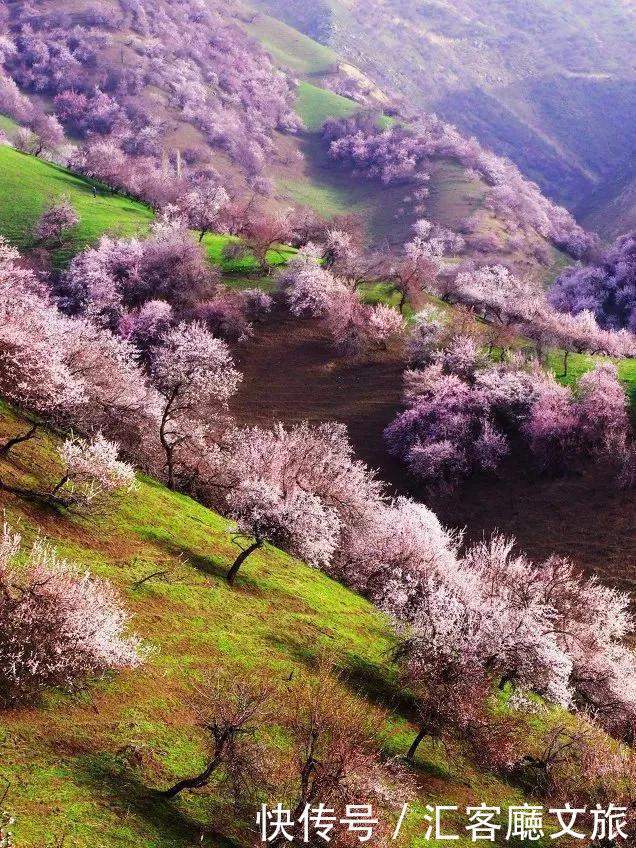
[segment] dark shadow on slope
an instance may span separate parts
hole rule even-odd
[[[556,146],[549,143],[530,126],[522,121],[505,104],[504,95],[501,99],[479,88],[473,88],[450,93],[435,102],[432,110],[459,127],[464,134],[476,136],[484,146],[512,160],[527,177],[537,182],[543,191],[561,203],[576,203],[582,196],[593,188],[593,183],[587,178],[582,170],[569,162]]]
[[[388,669],[370,662],[354,654],[349,654],[340,667],[343,681],[355,694],[362,695],[373,704],[398,714],[409,721],[415,722],[417,718],[416,697],[401,687],[396,676],[390,673]]]
[[[361,214],[368,223],[368,231],[371,241],[387,241],[392,244],[404,243],[413,219],[399,213],[405,195],[409,194],[409,187],[402,185],[384,185],[378,181],[369,180],[362,177],[354,176],[343,167],[338,166],[329,155],[327,146],[318,133],[306,133],[300,143],[300,148],[305,157],[305,173],[310,182],[320,189],[326,191],[336,199],[342,207],[342,212]]]
[[[153,544],[162,551],[176,558],[181,558],[184,564],[194,568],[206,576],[225,581],[234,559],[239,554],[239,547],[233,548],[232,553],[223,559],[203,555],[186,546],[177,544],[163,535],[152,530],[140,531],[140,538]],[[255,558],[247,560],[237,574],[233,590],[243,592],[259,598],[270,597],[273,603],[277,602],[284,604],[287,609],[291,608],[299,612],[306,612],[310,609],[304,605],[300,608],[293,593],[269,587],[265,589],[257,579],[260,575],[264,581],[267,577],[264,567],[261,572]],[[267,547],[261,551],[261,556],[267,552]]]
[[[176,558],[180,557],[184,558],[185,564],[190,565],[208,576],[219,578],[225,578],[232,563],[218,560],[211,556],[203,556],[189,548],[177,544],[171,541],[162,534],[153,530],[144,530],[139,534],[142,539],[151,543],[165,552]]]
[[[98,757],[74,764],[74,775],[79,783],[89,786],[97,793],[107,796],[109,806],[116,811],[120,812],[123,819],[132,812],[140,818],[148,822],[149,827],[175,840],[175,846],[206,845],[208,839],[213,840],[213,845],[228,848],[238,848],[238,844],[220,834],[214,833],[207,824],[198,821],[175,804],[159,796],[156,790],[148,787],[131,771],[124,766],[119,766],[111,759]]]

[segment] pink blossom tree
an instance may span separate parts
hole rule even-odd
[[[239,343],[247,341],[253,334],[253,327],[247,318],[247,311],[242,293],[219,287],[218,293],[213,297],[198,304],[192,311],[193,317],[200,322],[215,336],[231,343]]]
[[[59,340],[65,336],[65,320],[48,300],[45,292],[33,273],[21,267],[19,254],[0,237],[0,391],[4,398],[22,408],[46,415],[70,410],[85,400],[82,384],[75,379],[65,360],[64,349]]]
[[[38,240],[50,248],[56,248],[69,238],[71,232],[79,223],[80,219],[75,209],[67,198],[62,197],[57,201],[49,205],[42,213],[36,225],[35,235]]]
[[[227,482],[231,489],[238,487],[243,480],[264,479],[270,485],[288,494],[295,491],[310,493],[318,497],[326,510],[335,512],[342,526],[359,520],[373,511],[381,499],[383,486],[372,472],[354,456],[344,425],[331,422],[314,426],[305,422],[289,428],[277,423],[271,430],[255,427],[229,433],[225,442]]]
[[[24,128],[18,131],[15,141],[15,146],[23,152],[39,157],[44,153],[53,153],[64,141],[63,129],[55,117],[42,114],[34,117],[30,124],[30,128]]]
[[[102,432],[120,443],[130,455],[137,454],[155,407],[155,400],[137,363],[137,352],[129,343],[83,319],[72,319],[58,311],[33,273],[19,267],[17,253],[0,242],[0,390],[6,399],[63,427],[74,426],[86,433]]]
[[[327,328],[337,352],[347,355],[356,355],[366,351],[387,350],[389,346],[401,342],[404,336],[406,327],[401,314],[395,310],[382,304],[373,307],[362,303],[356,291],[342,287],[330,300],[327,313]]]
[[[291,312],[298,317],[325,317],[330,310],[332,301],[338,294],[344,294],[346,290],[343,284],[328,271],[321,268],[317,261],[318,250],[311,245],[302,249],[281,274],[279,278],[279,286],[284,295]]]
[[[245,289],[241,291],[241,296],[246,317],[249,321],[262,322],[269,314],[273,307],[273,298],[268,294],[260,289],[255,288],[253,289]]]
[[[148,384],[139,366],[137,350],[130,343],[84,319],[64,319],[63,331],[58,338],[58,347],[61,339],[64,365],[83,392],[84,402],[65,417],[66,426],[70,423],[85,433],[103,432],[107,438],[117,441],[128,457],[133,456],[147,467],[148,452],[146,446],[159,418],[160,401],[157,394]]]
[[[66,439],[59,448],[59,454],[62,464],[62,476],[51,491],[53,499],[68,508],[85,511],[102,507],[106,501],[116,493],[132,490],[135,483],[134,472],[131,465],[119,459],[119,446],[98,434],[94,439],[86,440],[76,436],[72,436]]]
[[[579,418],[578,437],[587,451],[600,457],[613,458],[622,456],[626,451],[630,432],[629,409],[629,402],[623,386],[619,382],[617,368],[611,363],[601,363],[581,377],[577,389],[577,410]]]
[[[242,481],[228,496],[230,515],[236,522],[236,542],[242,537],[250,540],[248,546],[242,549],[226,576],[231,586],[240,568],[249,556],[268,542],[279,547],[315,566],[324,566],[331,560],[338,540],[340,522],[334,510],[326,508],[320,498],[314,494],[297,489],[287,493],[263,479]]]
[[[432,306],[428,306],[419,311],[414,317],[410,327],[407,347],[410,361],[414,366],[423,367],[432,363],[434,355],[443,339],[448,327],[448,320],[440,310]]]
[[[532,317],[543,303],[542,293],[530,282],[523,280],[511,273],[509,269],[501,265],[481,267],[473,271],[464,271],[459,273],[455,281],[455,288],[463,302],[473,306],[486,316],[500,323],[508,324],[515,320]]]
[[[399,312],[383,304],[379,304],[369,309],[366,324],[366,342],[369,347],[385,350],[392,342],[402,338],[406,328],[404,320]]]
[[[365,520],[380,503],[382,487],[372,473],[354,457],[343,426],[335,424],[325,424],[314,427],[304,423],[288,430],[278,423],[271,431],[257,428],[235,431],[226,438],[224,448],[229,473],[224,484],[230,491],[225,496],[227,510],[236,521],[239,535],[250,540],[248,546],[242,549],[230,571],[229,577],[232,582],[244,561],[267,541],[305,559],[312,565],[328,567],[340,542],[341,530],[349,524]]]
[[[235,367],[227,345],[214,337],[199,323],[182,323],[168,333],[157,348],[152,351],[150,370],[152,382],[161,397],[159,436],[165,456],[165,466],[168,486],[175,489],[177,477],[179,453],[187,450],[199,427],[208,432],[216,421],[227,409],[228,402],[237,389],[242,377]]]
[[[167,333],[174,321],[174,314],[172,308],[167,302],[160,300],[149,300],[136,310],[125,313],[119,321],[118,332],[123,338],[129,341],[144,354],[147,354],[150,348],[158,344],[163,336]]]
[[[515,540],[496,536],[469,549],[463,564],[480,587],[480,608],[484,663],[499,675],[499,689],[511,683],[523,689],[539,692],[555,703],[568,707],[572,700],[571,676],[573,666],[571,654],[561,637],[560,626],[568,626],[565,621],[558,622],[550,593],[556,590],[556,581],[551,585],[544,566],[538,566],[523,555],[514,553]]]
[[[461,477],[476,471],[496,468],[509,449],[505,434],[499,430],[481,393],[455,375],[444,374],[440,365],[432,366],[420,373],[417,389],[412,405],[385,430],[385,437],[390,453],[402,459],[414,475],[434,486],[444,488],[453,487]]]
[[[179,204],[184,211],[191,227],[199,233],[199,242],[201,242],[206,234],[218,228],[221,214],[223,209],[228,203],[230,199],[228,194],[224,188],[210,181],[205,184],[192,190],[180,199]]]
[[[140,666],[145,653],[137,638],[127,634],[129,619],[110,585],[93,577],[58,557],[53,549],[41,539],[30,549],[25,567],[18,567],[16,560],[21,540],[5,526],[0,542],[0,607],[4,624],[0,638],[0,665],[1,669],[0,700],[5,707],[33,702],[46,687],[74,688],[107,672]]]
[[[268,274],[271,270],[267,255],[276,248],[289,242],[293,236],[290,220],[288,215],[282,213],[270,214],[262,211],[250,214],[243,220],[240,234],[246,246],[258,263],[261,272]]]
[[[394,502],[377,505],[372,516],[365,515],[344,528],[342,543],[331,572],[347,585],[359,592],[381,608],[403,622],[411,621],[430,578],[443,574],[452,575],[457,569],[457,559],[460,537],[443,528],[436,516],[425,506],[405,498],[399,498]]]

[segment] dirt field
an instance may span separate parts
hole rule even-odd
[[[498,475],[468,480],[450,499],[432,499],[417,491],[398,464],[392,462],[383,449],[382,431],[400,409],[401,367],[398,360],[380,357],[371,362],[355,362],[334,357],[320,322],[291,319],[278,312],[257,334],[257,338],[238,354],[245,378],[232,410],[241,423],[267,423],[277,418],[286,422],[337,420],[346,423],[358,455],[379,471],[396,492],[411,493],[430,504],[448,525],[467,528],[468,538],[475,539],[496,529],[517,536],[521,547],[537,558],[554,552],[571,557],[584,567],[622,586],[636,592],[636,499],[633,494],[616,493],[609,474],[602,469],[557,480],[541,478],[524,468],[521,457],[513,457]]]

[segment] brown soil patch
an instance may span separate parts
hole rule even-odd
[[[553,553],[569,557],[586,569],[632,592],[636,591],[636,500],[634,493],[618,492],[610,470],[594,468],[582,474],[556,479],[543,478],[528,472],[514,458],[494,476],[469,480],[450,498],[432,504],[443,521],[451,525],[467,528],[467,538],[472,541],[495,530],[517,537],[520,547],[536,558],[545,558]]]
[[[380,434],[399,409],[402,366],[398,358],[386,355],[362,361],[335,356],[321,321],[295,319],[277,311],[246,348],[236,354],[244,379],[231,410],[241,424],[269,424],[274,420],[292,423],[307,420],[314,422],[333,420],[345,423],[360,455],[373,467],[379,467],[385,460]]]

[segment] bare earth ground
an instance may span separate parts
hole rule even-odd
[[[431,499],[418,491],[401,468],[383,450],[382,431],[400,408],[401,364],[394,356],[380,356],[364,362],[335,358],[321,322],[293,320],[278,311],[238,355],[245,378],[232,410],[240,423],[269,423],[276,418],[285,422],[338,420],[347,424],[357,454],[378,471],[397,492],[414,494],[434,508],[447,525],[466,528],[468,539],[476,539],[496,529],[517,537],[521,547],[539,559],[553,552],[570,557],[582,566],[631,591],[636,591],[636,499],[633,493],[616,492],[609,473],[597,468],[584,474],[551,480],[528,471],[521,456],[513,457],[497,476],[480,477],[466,482],[452,497]]]

